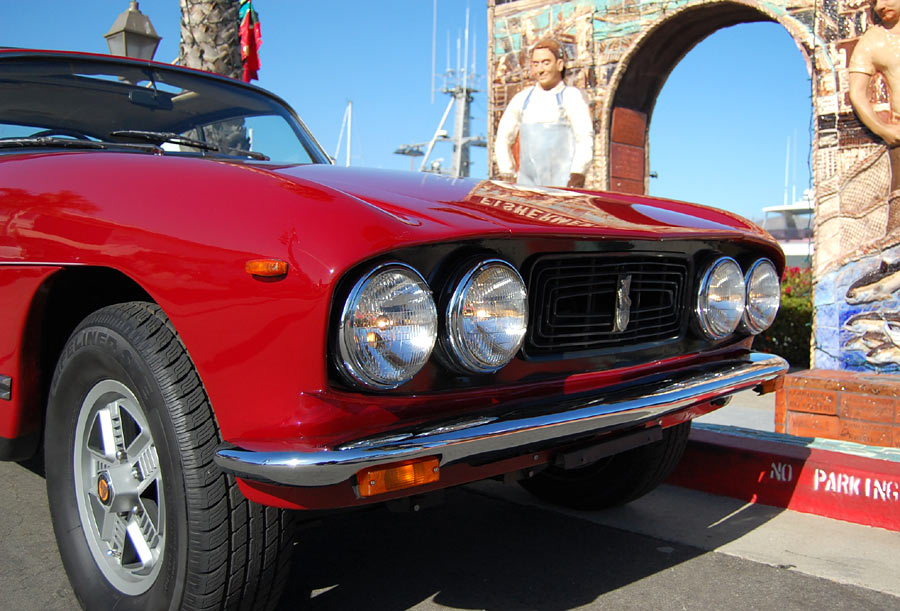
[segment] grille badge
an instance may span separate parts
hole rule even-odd
[[[630,290],[632,275],[628,274],[618,276],[618,285],[616,293],[616,300],[613,333],[620,333],[626,330],[630,320],[630,310],[632,303],[630,295]]]

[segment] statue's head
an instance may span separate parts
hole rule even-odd
[[[545,38],[540,41],[533,47],[531,55],[531,71],[534,78],[543,89],[553,89],[565,76],[565,52],[559,43],[553,39]]]
[[[883,25],[886,27],[892,27],[900,21],[900,0],[871,0],[870,4],[872,17],[874,23]]]

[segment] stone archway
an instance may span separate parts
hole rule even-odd
[[[673,69],[695,45],[720,29],[738,24],[766,21],[779,23],[779,19],[763,10],[760,5],[728,1],[690,5],[665,15],[633,41],[629,52],[622,58],[610,80],[611,95],[606,109],[601,114],[601,128],[607,139],[606,156],[608,161],[605,174],[599,182],[610,190],[638,194],[647,192],[648,133],[654,107],[658,96]],[[792,38],[803,41],[798,47],[805,49],[806,41],[797,28],[787,27]],[[804,50],[804,58],[809,66],[809,54]]]
[[[832,61],[814,62],[816,10],[812,0],[778,0],[763,2],[752,0],[672,0],[664,4],[646,4],[633,0],[621,0],[613,4],[607,0],[489,0],[489,74],[490,82],[489,156],[492,160],[494,131],[504,108],[515,93],[531,83],[528,68],[528,51],[535,42],[548,35],[560,40],[568,50],[567,81],[587,92],[590,98],[595,126],[595,161],[588,179],[588,187],[645,194],[647,183],[647,131],[656,99],[671,71],[694,46],[718,29],[741,23],[771,21],[781,24],[796,42],[808,65],[821,64],[815,72],[821,81],[836,82],[834,71]]]

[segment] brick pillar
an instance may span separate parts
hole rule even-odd
[[[628,193],[645,194],[647,123],[647,114],[623,107],[615,107],[612,113],[609,160],[610,176],[610,190]]]
[[[813,369],[798,372],[785,377],[783,388],[776,394],[776,431],[798,436],[830,438],[883,447],[900,447],[900,377],[891,375],[863,374],[851,372]]]

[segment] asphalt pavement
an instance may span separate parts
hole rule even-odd
[[[380,509],[342,515],[306,528],[296,544],[291,588],[279,610],[414,609],[566,610],[571,609],[846,609],[900,609],[900,579],[896,564],[900,533],[739,501],[667,485],[626,506],[601,512],[564,511],[538,502],[517,486],[484,481],[448,492],[445,503],[418,513],[396,514]],[[0,608],[21,611],[63,611],[79,609],[62,569],[49,521],[44,480],[37,468],[15,463],[0,463],[0,562]],[[775,418],[772,395],[760,398],[747,394],[703,420],[765,430]]]

